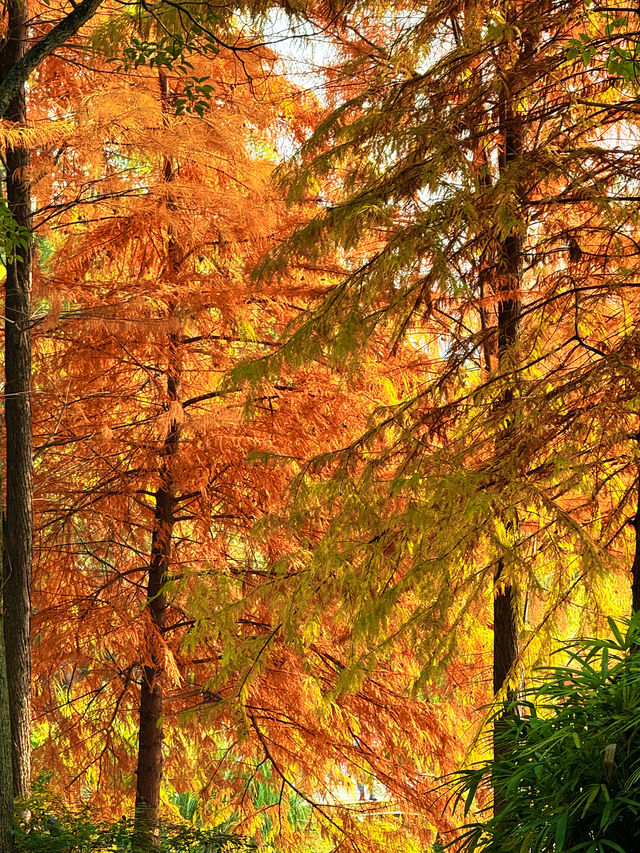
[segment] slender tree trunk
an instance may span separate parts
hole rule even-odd
[[[12,745],[8,689],[6,669],[6,659],[3,630],[3,605],[0,599],[0,853],[13,853],[14,849],[13,826],[13,796]],[[0,484],[0,506],[1,504],[1,482]],[[0,519],[3,514],[0,510]],[[2,537],[0,529],[0,542]]]
[[[143,666],[140,706],[139,740],[137,770],[135,829],[135,847],[146,849],[157,844],[158,823],[163,760],[162,756],[163,734],[161,723],[163,710],[163,677],[164,671],[161,646],[165,627],[166,597],[163,589],[167,581],[173,524],[173,501],[169,458],[161,473],[161,484],[156,493],[155,525],[147,588],[147,609],[151,625],[151,661]],[[171,454],[178,439],[177,433],[172,430],[165,443],[165,447]]]
[[[503,560],[499,560],[498,565],[494,578],[494,604],[493,608],[494,622],[493,686],[494,695],[498,694],[502,689],[518,658],[519,650],[517,623],[517,591],[512,581],[500,582],[501,574],[504,565]],[[506,702],[513,702],[517,697],[517,690],[510,686],[506,690]]]
[[[11,749],[11,731],[4,642],[2,631],[0,628],[0,853],[13,853],[14,847],[12,830],[13,826],[13,779]],[[0,622],[4,621],[0,611]]]
[[[15,847],[13,833],[13,806],[14,802],[13,793],[12,747],[9,698],[6,667],[6,656],[4,638],[4,619],[2,595],[0,590],[0,853],[13,853]],[[0,554],[2,550],[2,529],[1,525],[4,514],[2,503],[2,485],[0,477]]]
[[[6,178],[8,210],[25,242],[8,252],[5,291],[5,412],[6,438],[6,513],[3,558],[4,606],[4,632],[12,741],[13,785],[15,796],[26,796],[30,789],[30,678],[31,670],[30,641],[32,546],[32,453],[30,389],[31,369],[30,297],[31,285],[30,187],[28,171],[30,159],[28,150],[21,145],[6,149]],[[28,33],[28,9],[22,0],[8,0],[8,36],[0,58],[4,77],[25,53]],[[19,125],[27,121],[24,87],[10,104],[5,117]]]
[[[640,467],[638,471],[637,488],[637,503],[636,514],[633,523],[635,531],[635,546],[634,557],[632,565],[632,613],[637,613],[640,609]],[[637,439],[640,441],[640,434]]]
[[[147,850],[159,845],[159,810],[163,760],[162,752],[163,738],[162,723],[164,666],[162,648],[167,602],[164,590],[169,574],[176,499],[173,472],[174,461],[179,451],[180,439],[180,422],[172,419],[161,451],[160,484],[155,495],[154,526],[147,589],[147,610],[151,624],[151,660],[143,669],[141,694],[134,839],[134,849]],[[166,379],[167,407],[180,402],[181,387],[181,366],[177,338],[172,332],[169,336],[169,353]],[[178,247],[174,235],[169,234],[167,273],[174,282],[180,264]],[[167,78],[161,73],[160,82],[163,109],[167,111],[170,95]],[[172,161],[164,159],[164,177],[167,184],[172,181],[175,175]]]
[[[520,297],[521,261],[523,238],[521,233],[512,233],[495,245],[495,278],[494,291],[498,297],[497,357],[499,370],[508,370],[518,332],[521,304]],[[517,592],[504,558],[499,558],[493,576],[493,623],[494,627],[492,684],[494,696],[500,693],[517,663],[519,652],[518,633]],[[514,109],[514,99],[504,74],[498,112],[499,158],[498,180],[522,154],[522,124]],[[482,191],[490,189],[493,183],[491,163],[483,139],[479,136],[472,150],[478,184]],[[489,329],[483,304],[485,287],[490,275],[490,266],[479,269],[478,278],[481,300],[479,308],[487,373],[492,370],[491,345],[489,338]],[[464,7],[465,29],[468,33],[472,44],[481,38],[476,0],[466,0]],[[503,395],[502,406],[508,423],[508,409],[513,397],[513,390],[507,386]],[[453,29],[457,47],[461,46],[462,27],[455,26],[455,15]],[[516,698],[517,692],[509,686],[506,697],[507,703]],[[479,56],[474,70],[481,82],[482,70]],[[498,440],[496,449],[499,454],[501,442],[508,438],[509,426],[506,434]],[[478,121],[482,120],[479,112],[490,109],[486,104],[479,107]],[[494,735],[494,752],[498,752],[497,739]]]
[[[135,846],[139,849],[148,849],[158,843],[159,806],[163,759],[162,755],[163,735],[162,727],[164,666],[162,648],[167,601],[164,589],[168,579],[174,521],[175,494],[171,466],[179,448],[180,430],[179,424],[173,420],[163,446],[163,460],[160,472],[160,485],[155,494],[154,528],[147,586],[147,609],[151,625],[151,660],[143,667],[140,708],[139,740],[137,770],[135,829]],[[171,402],[179,400],[179,378],[170,373],[167,382],[168,397]]]
[[[493,691],[495,696],[506,687],[504,700],[506,705],[516,700],[519,692],[514,680],[519,654],[518,619],[518,590],[507,560],[502,556],[498,560],[494,576],[493,617],[494,621],[493,670]],[[520,297],[523,235],[518,230],[508,235],[497,246],[498,311],[497,348],[499,369],[507,373],[513,368],[514,348],[518,335],[521,307]],[[516,111],[513,93],[509,91],[505,82],[499,105],[500,161],[500,175],[505,175],[522,154],[522,122]],[[502,401],[506,425],[503,435],[497,442],[498,453],[502,443],[507,443],[513,428],[509,410],[514,397],[511,380],[508,378]],[[505,739],[504,717],[495,720],[493,736],[494,759],[502,758],[511,746]],[[499,785],[494,784],[494,814],[498,814],[504,806],[505,796]],[[513,528],[515,518],[506,522]]]
[[[519,654],[518,629],[518,593],[513,578],[506,569],[504,558],[499,558],[494,576],[494,605],[493,691],[495,696],[501,691],[516,665]],[[516,340],[519,325],[520,305],[519,291],[522,242],[521,236],[509,235],[499,249],[501,256],[498,261],[502,294],[498,308],[498,357],[500,366],[509,369],[508,361]],[[509,121],[504,132],[505,164],[518,155],[522,140],[512,131],[516,122]],[[508,408],[514,398],[511,387],[504,391],[503,402],[509,423]],[[517,690],[509,686],[505,697],[508,703],[517,697]]]

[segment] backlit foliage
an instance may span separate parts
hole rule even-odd
[[[348,622],[341,639],[341,615],[354,599],[346,586],[332,607],[299,632],[289,630],[289,610],[310,605],[294,595],[303,564],[281,563],[282,555],[305,553],[317,530],[273,529],[259,521],[284,510],[289,482],[306,458],[337,450],[362,431],[379,400],[393,394],[399,366],[394,359],[378,363],[375,351],[358,375],[330,364],[290,368],[252,394],[222,380],[237,363],[273,352],[283,329],[330,288],[337,272],[329,265],[299,269],[287,282],[255,287],[249,270],[301,212],[287,210],[269,180],[279,143],[305,135],[319,106],[278,75],[275,56],[265,47],[241,54],[221,48],[212,58],[192,58],[190,70],[212,86],[204,113],[179,109],[184,85],[182,74],[140,63],[138,68],[69,69],[53,60],[39,74],[43,130],[33,164],[40,257],[35,279],[38,330],[34,384],[37,552],[34,629],[35,771],[50,771],[52,789],[116,817],[130,807],[135,781],[141,666],[160,659],[164,694],[164,811],[171,815],[177,794],[195,793],[198,820],[284,847],[305,846],[308,834],[328,833],[338,840],[406,849],[405,813],[420,815],[414,838],[432,839],[442,805],[441,794],[430,794],[434,778],[455,767],[454,735],[461,722],[450,715],[449,700],[477,667],[475,658],[440,679],[433,695],[408,693],[406,672],[414,653],[406,644],[360,675],[354,692],[343,695],[341,677],[349,656]],[[157,632],[145,604],[145,588],[156,518],[157,492],[169,465],[175,500],[165,631]],[[52,124],[48,96],[55,91],[65,68],[64,120]],[[484,694],[480,683],[477,702],[468,697],[464,725],[471,730]],[[179,443],[167,464],[167,438],[178,423]],[[249,457],[257,450],[286,460],[275,466]],[[379,793],[371,801],[361,795],[357,783]]]
[[[338,453],[321,456],[301,473],[294,489],[297,509],[305,519],[330,504],[333,517],[310,561],[312,587],[320,586],[330,601],[347,584],[359,602],[351,618],[353,672],[403,632],[422,655],[424,679],[461,647],[486,606],[496,561],[507,560],[507,575],[521,588],[525,658],[536,660],[550,631],[575,631],[602,611],[628,607],[638,430],[635,164],[636,132],[633,115],[608,106],[617,96],[616,85],[601,62],[587,67],[566,48],[586,19],[583,3],[422,4],[411,11],[380,9],[380,20],[358,5],[345,11],[345,96],[279,174],[291,201],[321,197],[322,209],[268,256],[260,271],[270,280],[285,280],[301,258],[344,257],[345,273],[310,315],[300,319],[275,355],[235,372],[254,381],[323,352],[337,361],[356,357],[375,338],[381,350],[407,358],[416,378],[396,386],[398,398],[376,408],[365,433]],[[502,303],[501,265],[504,242],[515,235],[520,243],[520,332],[508,358],[499,361],[498,318]],[[515,112],[523,150],[501,162],[504,143],[501,116],[507,102]]]
[[[75,809],[90,805],[99,820],[133,814],[144,678],[162,687],[162,711],[148,728],[164,732],[161,810],[166,826],[179,819],[275,850],[422,850],[456,825],[440,780],[486,748],[477,738],[490,698],[495,565],[503,565],[502,581],[517,589],[522,654],[509,676],[513,687],[549,652],[551,636],[571,636],[629,609],[639,454],[637,114],[629,28],[579,0],[486,2],[189,4],[104,3],[88,27],[45,61],[29,81],[27,126],[0,125],[0,146],[28,145],[36,247],[33,276],[35,544],[33,640],[34,774]],[[312,77],[317,93],[295,86],[273,29],[304,22],[327,55]],[[24,244],[24,235],[0,205],[0,249],[8,263]],[[62,7],[33,4],[33,37],[44,34]],[[519,303],[516,342],[504,341],[505,303]],[[507,248],[517,246],[517,270],[508,278]]]

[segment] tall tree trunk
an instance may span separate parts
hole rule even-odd
[[[518,619],[518,589],[505,557],[499,557],[494,575],[493,617],[494,622],[493,667],[493,691],[495,696],[506,687],[505,705],[517,699],[518,689],[514,682],[519,654]],[[508,374],[513,367],[514,349],[518,335],[521,307],[520,297],[523,237],[522,231],[512,231],[497,245],[498,326],[497,333],[498,369]],[[523,141],[522,122],[516,111],[514,94],[509,89],[505,78],[499,106],[500,162],[500,175],[505,177],[514,162],[521,158]],[[498,453],[502,443],[507,443],[513,428],[509,409],[514,397],[511,379],[507,378],[502,401],[506,425],[502,436],[497,443]],[[493,736],[494,759],[499,759],[510,747],[504,736],[504,726],[500,717],[495,721]],[[494,814],[499,813],[504,805],[505,796],[499,785],[494,784]],[[508,519],[506,525],[515,525],[515,519]]]
[[[632,613],[637,613],[640,609],[640,466],[639,466],[637,482],[637,501],[636,514],[633,521],[633,526],[635,530],[635,547],[631,573],[632,573],[632,584],[631,588],[632,594]],[[637,440],[640,442],[640,433]]]
[[[170,423],[161,451],[160,484],[155,494],[154,526],[147,589],[147,609],[151,625],[151,660],[143,669],[140,708],[139,738],[134,836],[134,849],[147,850],[159,845],[159,809],[163,759],[162,754],[163,734],[162,727],[164,666],[162,648],[167,602],[164,590],[169,574],[176,499],[173,475],[173,467],[180,445],[180,423],[174,419]],[[181,387],[181,367],[177,335],[169,333],[168,367],[166,376],[167,408],[180,401]],[[180,265],[178,246],[174,235],[170,233],[167,251],[167,273],[173,285]],[[168,110],[170,94],[168,82],[164,74],[159,74],[163,110]],[[175,173],[172,162],[167,158],[164,162],[164,179],[168,184],[172,181]],[[172,314],[175,308],[174,303],[169,310]]]
[[[0,625],[0,853],[13,853],[14,847],[12,830],[13,826],[13,779],[11,749],[11,732],[5,651],[3,634]],[[0,622],[3,622],[3,616],[0,610]]]
[[[12,743],[13,787],[16,796],[26,796],[30,789],[30,679],[31,669],[30,642],[32,546],[32,451],[30,390],[31,368],[30,296],[31,286],[31,228],[29,168],[30,159],[28,150],[20,145],[6,149],[6,181],[8,209],[24,241],[8,252],[5,288],[5,414],[6,436],[6,513],[3,555],[4,629]],[[28,8],[22,0],[8,0],[8,34],[1,58],[3,77],[19,61],[26,49],[28,32]],[[10,104],[5,117],[19,125],[27,121],[24,87]]]
[[[495,245],[495,283],[493,289],[498,297],[498,312],[497,345],[498,369],[507,371],[517,337],[521,307],[520,292],[523,237],[521,233],[511,233]],[[498,558],[493,579],[493,623],[494,627],[492,684],[494,696],[500,693],[517,663],[519,652],[518,631],[517,592],[504,558]],[[514,162],[521,157],[523,141],[521,121],[516,112],[514,95],[508,83],[508,72],[506,68],[502,72],[502,90],[499,97],[498,121],[499,147],[498,173],[494,179],[485,139],[478,137],[472,150],[478,185],[482,191],[490,189],[496,179],[503,178]],[[485,286],[490,276],[490,266],[479,269],[478,278],[481,300],[479,308],[487,373],[492,370],[488,323],[483,304]],[[464,7],[464,27],[472,46],[481,39],[478,11],[475,0],[466,0]],[[508,386],[503,394],[502,405],[508,424],[508,409],[513,397],[513,390]],[[462,46],[462,29],[453,16],[453,33],[458,47]],[[473,70],[482,87],[482,69],[479,55]],[[506,693],[507,703],[516,698],[517,691],[509,687]],[[478,122],[482,120],[481,112],[489,109],[488,103],[479,106]],[[499,453],[501,443],[508,438],[509,426],[506,433],[496,444]],[[494,752],[498,749],[494,738]]]
[[[513,577],[506,570],[504,558],[499,558],[494,575],[494,601],[493,605],[494,627],[493,672],[493,691],[495,696],[502,690],[509,675],[514,670],[519,656],[517,600],[518,596]],[[522,240],[521,235],[509,235],[499,248],[498,270],[501,280],[500,289],[502,293],[498,307],[498,355],[500,367],[509,370],[509,360],[518,332],[520,309],[519,295]],[[513,121],[509,120],[504,132],[505,164],[517,156],[521,145],[521,139]],[[508,408],[513,399],[512,388],[506,388],[502,398],[507,417],[507,433],[510,429]],[[518,691],[509,686],[506,693],[507,702],[514,701]]]
[[[8,689],[6,669],[6,658],[3,629],[4,618],[2,601],[0,595],[0,853],[13,853],[14,849],[13,826],[13,796],[12,745]],[[0,482],[0,507],[1,505],[1,480]],[[0,528],[0,542],[2,538],[2,532]],[[0,519],[4,516],[0,510]]]
[[[157,491],[151,557],[148,574],[147,593],[147,610],[150,622],[151,660],[143,666],[140,706],[139,738],[135,814],[135,847],[142,849],[147,849],[157,843],[160,794],[162,775],[162,755],[163,733],[161,725],[163,709],[163,679],[164,671],[161,646],[165,626],[166,596],[163,590],[168,577],[173,521],[174,502],[170,469],[172,455],[177,447],[178,433],[173,424],[164,446],[167,457],[161,471],[161,484]]]
[[[4,639],[4,606],[0,592],[0,853],[13,853],[15,847],[13,833],[13,807],[14,801],[13,792],[12,745],[9,698],[6,667],[6,655]],[[2,503],[2,483],[0,477],[0,554],[2,550],[2,529],[1,525],[4,514]]]
[[[160,484],[155,495],[154,529],[147,587],[147,610],[150,622],[151,660],[143,668],[141,692],[134,837],[136,849],[148,849],[158,843],[159,806],[163,759],[162,755],[163,733],[162,729],[164,664],[162,647],[167,603],[164,588],[168,580],[174,522],[175,494],[172,472],[173,461],[179,449],[180,427],[176,421],[172,421],[162,449],[163,459],[160,471]],[[170,372],[167,379],[167,394],[170,402],[178,401],[180,392],[179,376]]]

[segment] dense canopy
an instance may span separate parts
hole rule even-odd
[[[635,850],[626,826],[640,799],[635,750],[637,618],[640,602],[640,406],[639,35],[637,10],[579,0],[474,0],[225,2],[221,0],[6,0],[0,49],[0,258],[3,277],[2,578],[0,649],[0,853],[28,850],[306,851],[543,850]]]

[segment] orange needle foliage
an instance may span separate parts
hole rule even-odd
[[[373,650],[391,640],[398,620],[430,649],[443,643],[455,653],[466,617],[479,618],[497,564],[508,563],[501,583],[519,587],[523,659],[532,663],[544,656],[549,632],[578,631],[604,611],[628,611],[634,540],[631,523],[637,508],[637,306],[636,128],[622,108],[610,107],[618,86],[601,64],[570,60],[566,45],[588,25],[582,2],[555,5],[524,1],[512,3],[419,4],[410,15],[385,3],[343,9],[345,61],[335,79],[346,80],[336,111],[320,125],[280,176],[293,200],[307,199],[328,184],[336,195],[263,264],[265,274],[283,274],[302,259],[345,254],[352,260],[346,273],[260,375],[270,375],[305,348],[312,357],[319,328],[327,351],[354,354],[376,331],[394,342],[425,340],[441,357],[380,418],[363,439],[332,459],[323,481],[318,465],[310,470],[314,485],[297,509],[312,516],[325,501],[334,499],[337,510],[311,564],[321,577],[330,565],[335,581],[328,594],[348,583],[360,596],[353,614],[354,661],[371,660]],[[518,332],[502,359],[500,316],[509,302],[516,309]],[[503,290],[508,241],[519,255],[510,259],[515,290]],[[518,143],[503,120],[510,111]]]
[[[316,825],[356,845],[365,837],[386,849],[406,849],[406,832],[391,812],[412,813],[418,839],[431,839],[443,804],[431,790],[434,778],[455,766],[454,736],[472,725],[485,689],[483,681],[470,690],[467,679],[479,669],[474,655],[440,678],[437,695],[407,694],[414,652],[407,642],[361,673],[355,691],[344,696],[339,681],[350,653],[348,632],[339,629],[352,597],[348,588],[298,636],[287,632],[278,611],[296,607],[296,587],[305,570],[301,557],[328,519],[319,516],[317,530],[256,523],[284,511],[290,476],[304,459],[341,448],[362,431],[402,362],[392,357],[354,377],[337,367],[291,368],[250,396],[222,379],[240,361],[274,351],[279,333],[331,285],[331,267],[300,270],[286,281],[255,288],[248,273],[290,218],[269,181],[277,147],[309,125],[318,105],[298,94],[277,72],[276,58],[265,48],[194,61],[194,74],[210,79],[210,104],[202,117],[162,109],[181,95],[181,80],[169,73],[162,92],[156,71],[92,72],[53,58],[41,71],[31,107],[34,124],[33,181],[41,256],[35,279],[38,320],[34,384],[37,557],[34,586],[34,653],[35,771],[53,771],[52,786],[78,802],[88,795],[108,815],[130,807],[135,789],[141,682],[147,677],[160,694],[165,810],[174,791],[195,791],[206,821],[278,836],[278,845],[305,846],[293,803]],[[382,785],[386,805],[352,796],[353,780]],[[149,574],[159,547],[162,551],[161,585],[150,593]],[[256,448],[286,459],[281,466],[247,461]],[[449,702],[460,688],[468,691],[465,711],[452,716]],[[57,92],[63,80],[56,125],[46,96]],[[274,793],[265,803],[256,793],[259,782]],[[159,517],[161,495],[167,496],[169,516]],[[162,596],[162,617],[153,615]]]
[[[521,590],[522,661],[543,659],[550,630],[572,631],[597,609],[606,580],[628,584],[630,519],[636,509],[637,375],[636,218],[608,195],[631,174],[630,158],[606,141],[616,117],[601,123],[574,101],[567,83],[576,72],[561,47],[580,28],[580,3],[542,29],[536,4],[522,2],[497,24],[487,3],[428,9],[413,33],[394,41],[395,23],[382,3],[368,24],[359,7],[336,26],[348,63],[331,80],[335,101],[353,100],[324,123],[321,105],[287,81],[278,58],[227,17],[215,57],[191,53],[192,68],[135,66],[135,50],[120,65],[90,58],[78,40],[42,65],[29,96],[29,127],[1,127],[5,144],[18,138],[29,146],[39,254],[34,276],[36,350],[34,380],[36,559],[34,579],[34,654],[35,772],[52,772],[52,789],[113,816],[146,802],[152,824],[159,795],[164,814],[175,808],[176,792],[197,794],[202,818],[290,849],[305,848],[308,831],[327,833],[342,844],[391,850],[426,844],[452,824],[435,781],[458,766],[491,693],[492,587],[496,561],[504,560]],[[522,148],[498,167],[507,147],[497,114],[505,105],[505,73],[518,93],[510,121],[522,126]],[[108,6],[95,21],[95,45],[119,48],[131,19]],[[317,129],[285,177],[297,206],[288,209],[271,179],[275,163]],[[505,361],[500,350],[499,314],[507,301],[519,311],[517,340]],[[501,255],[517,231],[517,293],[505,290]],[[610,98],[608,80],[596,71],[584,86],[589,98]],[[269,251],[274,277],[257,285],[250,273]],[[145,19],[136,30],[148,49],[160,31]],[[425,56],[425,36],[442,38],[444,56]],[[628,607],[627,589],[606,596],[610,609]],[[321,7],[325,22],[336,23],[335,9]],[[635,128],[616,123],[625,143]],[[572,177],[577,162],[588,177]]]

